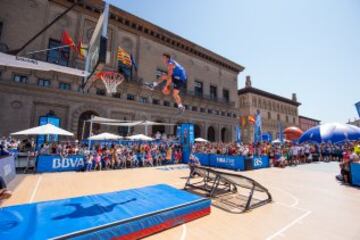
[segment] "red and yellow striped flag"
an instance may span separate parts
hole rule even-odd
[[[125,65],[129,67],[133,66],[132,65],[131,55],[124,50],[123,48],[119,47],[118,50],[117,57],[118,61]]]
[[[253,115],[249,115],[248,118],[248,122],[252,125],[254,125],[256,121],[255,117]]]

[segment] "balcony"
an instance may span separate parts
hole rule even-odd
[[[212,96],[204,94],[201,96],[198,94],[194,92],[196,91],[191,90],[187,90],[185,94],[185,96],[193,97],[197,98],[214,102],[218,103],[223,104],[229,105],[233,107],[235,106],[235,102],[229,101],[228,99],[224,98],[218,98],[220,97],[215,98]]]

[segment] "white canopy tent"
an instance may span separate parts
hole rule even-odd
[[[195,142],[210,142],[208,140],[201,138],[197,138],[196,137]]]
[[[144,126],[145,128],[145,137],[148,133],[148,126],[173,126],[177,124],[165,123],[161,123],[149,121],[145,120],[146,121],[130,121],[114,119],[100,117],[96,116],[91,116],[93,117],[85,122],[90,122],[90,135],[92,134],[92,130],[93,124],[98,124],[111,126],[126,127]],[[85,128],[85,124],[82,127]],[[83,128],[83,131],[84,133],[84,129]]]
[[[87,75],[85,71],[73,68],[67,67],[62,66],[45,62],[23,57],[16,56],[3,53],[0,53],[0,66],[2,66],[20,68],[35,70],[44,71],[51,71],[58,72],[81,77],[85,77]]]
[[[104,132],[106,133],[103,133],[89,137],[88,140],[118,140],[124,138],[120,136],[115,134]]]
[[[74,136],[74,134],[65,130],[48,123],[48,124],[32,128],[17,132],[13,133],[10,134],[12,135],[53,135],[70,136]]]
[[[135,135],[134,135],[127,137],[127,139],[132,140],[139,140],[146,141],[150,141],[154,140],[154,139],[143,134],[137,134]]]
[[[271,142],[273,144],[281,144],[282,143],[280,139],[276,139]],[[285,139],[284,138],[283,143],[288,142],[292,142],[290,141]]]

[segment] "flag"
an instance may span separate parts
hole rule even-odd
[[[360,101],[356,103],[355,106],[357,110],[359,116],[360,118]]]
[[[282,127],[282,125],[280,121],[278,123],[278,137],[281,143],[283,143],[284,139]]]
[[[87,47],[84,45],[82,41],[79,41],[77,45],[77,46],[76,50],[81,59],[84,59],[86,56],[87,51]]]
[[[132,54],[130,55],[131,59],[132,65],[134,68],[136,72],[138,68],[138,67]]]
[[[64,31],[62,35],[62,41],[61,39],[62,45],[67,45],[71,48],[75,50],[76,50],[76,45],[75,43],[68,32],[66,31]]]
[[[131,55],[124,50],[123,48],[119,47],[118,50],[117,58],[119,63],[121,63],[126,66],[130,68],[131,66],[132,68],[133,61]]]
[[[256,122],[256,120],[254,116],[253,115],[249,115],[248,118],[248,120],[249,124],[254,125]]]
[[[254,142],[256,143],[261,142],[262,123],[261,115],[260,112],[258,112],[255,118],[254,135]]]
[[[235,128],[236,132],[235,130],[236,134],[236,143],[241,143],[241,130],[240,126],[236,126]]]
[[[242,125],[244,128],[247,124],[247,118],[244,116],[242,116]]]

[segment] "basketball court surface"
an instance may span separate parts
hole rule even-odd
[[[360,190],[356,188],[345,186],[335,180],[335,176],[338,172],[338,163],[313,163],[313,164],[284,168],[286,169],[271,168],[239,173],[257,181],[268,189],[272,194],[273,202],[242,214],[232,214],[212,206],[210,215],[151,236],[146,239],[177,239],[181,240],[190,239],[325,239],[360,239]],[[160,167],[81,173],[72,172],[64,173],[18,175],[9,187],[13,191],[13,197],[3,202],[1,207],[26,203],[59,199],[110,192],[164,183],[180,189],[184,187],[189,171],[186,165]]]

